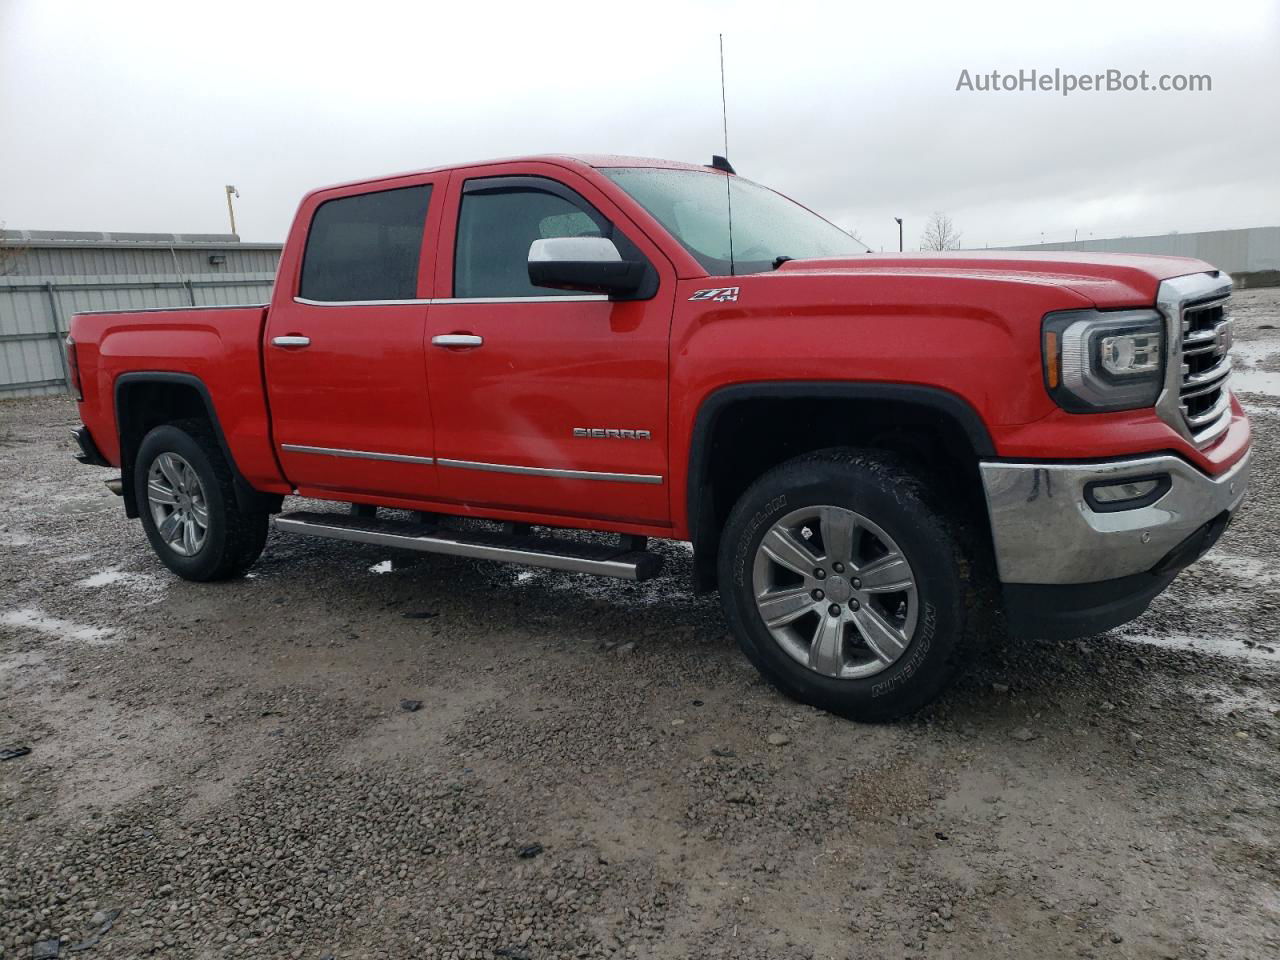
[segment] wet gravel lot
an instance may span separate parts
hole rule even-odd
[[[162,568],[101,481],[112,474],[71,461],[67,431],[77,418],[68,400],[0,402],[0,747],[30,746],[31,754],[0,762],[0,957],[582,958],[1145,957],[1280,957],[1280,290],[1236,294],[1238,390],[1255,418],[1256,464],[1250,499],[1220,545],[1130,626],[1076,643],[996,643],[939,704],[906,723],[863,727],[792,704],[764,685],[727,637],[716,599],[688,595],[688,552],[665,544],[666,575],[632,585],[441,557],[402,561],[377,548],[274,536],[249,579],[222,585],[185,584]]]

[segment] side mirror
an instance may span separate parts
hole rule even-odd
[[[528,272],[531,283],[536,286],[614,295],[633,294],[639,289],[645,277],[646,265],[643,261],[625,261],[611,239],[599,237],[566,237],[535,240],[531,245],[528,256]]]

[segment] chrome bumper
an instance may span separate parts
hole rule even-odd
[[[1221,477],[1209,477],[1176,456],[1161,455],[1097,463],[984,463],[980,465],[991,522],[999,578],[1006,583],[1041,584],[1075,584],[1110,580],[1151,570],[1162,558],[1203,525],[1224,511],[1234,511],[1245,495],[1250,468],[1251,451]],[[1085,486],[1096,481],[1114,482],[1166,473],[1170,479],[1170,489],[1151,506],[1097,513],[1085,499]]]

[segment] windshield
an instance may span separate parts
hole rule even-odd
[[[796,259],[843,256],[866,253],[867,248],[841,229],[780,194],[740,177],[693,170],[654,168],[604,168],[599,171],[613,181],[665,227],[711,275],[747,274],[773,270],[776,257]],[[732,202],[732,270],[730,263],[729,198]]]

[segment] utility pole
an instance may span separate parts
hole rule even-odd
[[[231,234],[237,235],[234,209],[232,200],[233,194],[237,199],[240,195],[237,189],[234,185],[226,185],[225,189],[230,222]]]
[[[895,220],[899,228],[899,251],[903,253],[903,219],[900,217],[894,217]]]

